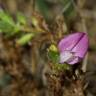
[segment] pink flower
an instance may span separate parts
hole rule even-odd
[[[80,32],[76,32],[78,33],[74,33],[72,34],[67,36],[60,41],[58,45],[58,48],[60,52],[60,63],[64,63],[73,64],[80,62],[85,56],[87,52],[88,48],[88,37],[86,33]]]

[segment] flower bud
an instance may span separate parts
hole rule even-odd
[[[58,45],[58,48],[60,52],[60,63],[64,63],[73,64],[80,62],[85,56],[87,52],[88,48],[88,37],[86,33],[80,32],[76,32],[78,33],[74,33],[70,35],[69,35],[62,39],[61,40]]]

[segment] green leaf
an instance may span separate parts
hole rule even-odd
[[[36,27],[38,27],[39,22],[38,21],[35,17],[32,17],[32,24]]]
[[[15,23],[10,15],[1,10],[0,13],[0,32],[5,33],[5,36],[6,34],[9,38],[10,36],[10,35],[17,31],[16,29],[17,27]]]
[[[49,50],[48,55],[49,59],[52,60],[53,63],[58,63],[59,61],[59,53],[54,51]]]
[[[58,52],[58,50],[55,44],[51,44],[49,48],[50,51]]]
[[[9,33],[11,34],[8,33],[7,36],[10,37],[22,32],[20,30],[21,27],[19,23],[17,23],[12,30],[13,31]]]
[[[17,22],[24,25],[27,23],[26,18],[22,13],[18,12],[17,15]]]
[[[14,27],[9,24],[8,22],[4,21],[0,21],[0,32],[5,33],[9,32],[13,32],[12,31]],[[11,33],[7,33],[9,34]]]
[[[47,21],[50,17],[48,16],[50,16],[49,12],[50,14],[49,9],[49,7],[46,1],[47,0],[36,0],[36,3],[39,10],[43,15]]]
[[[1,9],[0,14],[0,20],[4,21],[5,22],[9,23],[9,24],[14,26],[15,23],[14,22],[11,16],[3,11]]]
[[[21,45],[25,45],[29,43],[28,42],[32,39],[33,36],[34,38],[34,34],[32,33],[28,33],[30,34],[26,34],[19,39],[17,40],[17,44]]]
[[[76,15],[76,11],[74,5],[74,0],[63,0],[63,4],[64,6],[63,11],[65,18],[70,19],[71,17],[71,19]]]

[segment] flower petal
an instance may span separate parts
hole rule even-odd
[[[60,52],[63,52],[65,50],[70,50],[78,43],[81,38],[85,33],[79,32],[77,33],[76,33],[69,35],[61,40],[58,45],[58,48]]]
[[[71,58],[72,58],[73,54],[72,53],[68,51],[63,51],[65,52],[61,52],[60,55],[60,63],[63,63],[67,61]]]
[[[80,57],[80,58],[84,58],[85,55],[88,49],[88,37],[86,33],[77,44],[72,50],[72,52],[76,53],[73,55]]]
[[[66,62],[71,65],[72,65],[77,63],[81,61],[81,58],[77,57],[73,57],[73,58]]]

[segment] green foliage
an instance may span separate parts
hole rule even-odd
[[[39,23],[37,19],[34,17],[32,17],[32,25],[33,23],[34,27],[38,27],[38,23]]]
[[[69,70],[70,69],[70,65],[65,63],[63,64],[61,64],[59,63],[60,55],[57,48],[54,44],[51,44],[48,50],[48,56],[51,61],[52,61],[53,65],[51,66],[53,66],[53,70],[58,72],[59,71],[63,71],[61,70],[65,71],[63,70]]]
[[[75,6],[74,3],[75,5],[74,0],[63,0],[64,9],[63,10],[64,13],[63,13],[66,19],[67,17],[68,20],[73,18],[76,14]]]
[[[6,13],[2,10],[0,10],[0,20],[3,21],[4,21],[11,25],[14,25],[14,22],[11,16],[7,13]]]
[[[0,22],[0,32],[7,33],[8,32],[12,32],[14,27],[7,22],[2,20]]]
[[[27,22],[26,18],[22,13],[18,12],[17,15],[17,20],[18,22],[17,23],[25,25]]]
[[[48,16],[50,16],[50,12],[49,7],[46,1],[47,0],[36,0],[36,4],[39,10],[43,15],[46,20],[48,21],[50,17]]]
[[[72,19],[76,16],[75,4],[74,0],[59,0],[53,1],[49,0],[51,1],[45,0],[36,0],[37,7],[39,11],[43,14],[44,17],[48,22],[49,20],[50,22],[50,18],[51,20],[52,22],[53,18],[52,20],[51,18],[53,17],[51,16],[57,15],[58,16],[60,12],[62,14],[63,14],[67,21],[71,21],[69,20]],[[55,11],[57,10],[53,10],[55,9],[53,8],[58,9],[57,12],[57,14],[55,14],[56,12]],[[61,9],[59,13],[58,11],[60,9]]]
[[[59,62],[59,53],[54,51],[49,51],[48,54],[49,59],[52,60],[53,63],[55,63]]]
[[[15,24],[13,20],[10,15],[1,10],[0,13],[0,32],[7,33],[8,32],[12,32],[14,28]]]
[[[7,13],[1,10],[0,13],[0,31],[1,33],[5,33],[5,35],[7,35],[9,37],[14,35],[18,32],[20,31],[20,27],[19,23],[15,23],[12,17]],[[18,20],[17,22],[19,22]]]
[[[70,65],[63,63],[65,64],[60,64],[59,61],[59,53],[54,51],[49,51],[48,54],[49,58],[53,63],[53,69],[56,71],[69,70],[70,69]]]
[[[25,29],[24,28],[28,28],[26,27],[27,25],[27,19],[26,18],[22,13],[18,12],[16,18],[17,21],[15,22],[11,16],[7,13],[1,10],[0,13],[0,33],[5,33],[3,34],[9,38],[13,36],[16,36],[16,34],[20,35],[18,37],[20,38],[17,38],[17,42],[15,43],[18,43],[20,45],[28,44],[28,42],[33,38],[31,37],[35,36],[33,32],[32,34],[32,30],[29,30],[28,33],[27,31],[25,35],[21,35],[24,34],[25,31],[24,30],[27,30]],[[22,29],[22,27],[23,28],[23,32]]]
[[[26,45],[32,38],[33,36],[34,38],[34,34],[30,33],[28,34],[26,34],[17,40],[17,44],[22,45]]]

